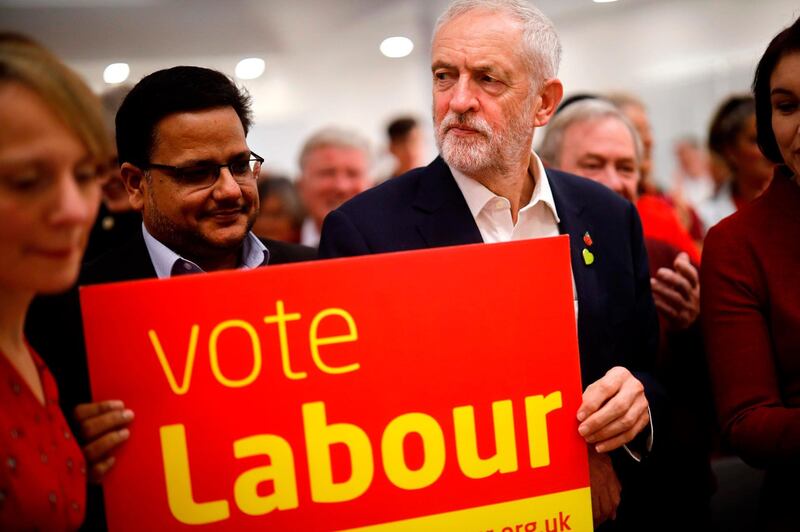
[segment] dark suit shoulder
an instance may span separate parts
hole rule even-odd
[[[104,253],[83,266],[78,282],[79,285],[86,285],[151,278],[157,277],[149,255],[141,231],[137,231],[132,237],[120,245]]]
[[[360,230],[379,239],[378,233],[407,231],[416,232],[414,228],[420,221],[419,216],[435,211],[445,204],[457,203],[468,212],[468,208],[449,169],[442,159],[438,157],[426,167],[417,168],[363,192],[346,202],[333,212],[344,216]],[[325,232],[323,223],[323,237]]]
[[[323,225],[320,247],[320,257],[325,258],[409,250],[481,242],[480,235],[464,199],[448,167],[440,157],[426,167],[415,169],[356,196],[328,215]]]
[[[355,196],[340,206],[337,210],[351,215],[367,215],[385,213],[389,210],[400,208],[404,209],[411,205],[419,189],[420,182],[425,176],[430,174],[430,167],[421,167],[384,182]]]
[[[258,237],[261,241],[269,250],[270,258],[269,264],[282,264],[315,260],[317,257],[317,250],[311,247],[302,245],[267,239]]]

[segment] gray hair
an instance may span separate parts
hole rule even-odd
[[[636,160],[637,164],[641,163],[644,152],[643,144],[639,135],[634,126],[623,112],[613,104],[605,100],[599,99],[586,99],[571,104],[560,111],[550,120],[543,137],[537,153],[546,164],[558,167],[561,163],[561,157],[564,140],[565,132],[571,125],[607,118],[614,118],[623,123],[630,133],[634,142]]]
[[[371,149],[369,141],[357,131],[336,127],[328,127],[318,131],[307,139],[301,150],[298,161],[301,171],[303,171],[308,155],[312,152],[318,149],[326,147],[335,147],[360,150],[364,155],[368,165],[371,165]]]
[[[621,109],[628,107],[635,107],[646,111],[646,107],[643,101],[638,97],[631,93],[622,91],[608,93],[604,97],[605,99],[617,107]]]
[[[509,14],[519,22],[523,30],[523,39],[521,52],[536,85],[540,86],[544,80],[556,78],[559,68],[562,50],[559,38],[552,22],[541,11],[524,0],[454,0],[437,20],[434,30],[434,38],[443,26],[454,19],[472,10],[479,9],[504,12]]]

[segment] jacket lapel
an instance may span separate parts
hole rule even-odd
[[[121,255],[122,263],[120,266],[123,271],[121,274],[125,275],[127,280],[131,280],[153,278],[157,277],[155,270],[145,243],[143,235],[141,231],[136,231],[134,237],[128,246],[125,247]]]
[[[597,264],[587,265],[583,255],[583,249],[590,249],[594,254],[596,246],[594,242],[592,247],[586,245],[583,240],[585,233],[596,234],[591,224],[582,214],[585,206],[583,201],[565,181],[559,179],[559,172],[548,169],[547,173],[560,221],[559,226],[559,233],[569,235],[572,272],[575,283],[579,305],[578,316],[578,334],[582,354],[585,349],[585,342],[591,337],[590,330],[592,326],[591,321],[581,318],[592,314],[589,310],[598,299],[599,289]],[[603,258],[595,256],[596,261]]]
[[[417,227],[426,247],[436,247],[480,243],[483,241],[469,208],[448,167],[441,158],[437,157],[428,167],[429,172],[421,180],[413,206],[423,215]]]

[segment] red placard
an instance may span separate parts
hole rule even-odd
[[[337,530],[367,527],[371,530],[546,530],[592,530],[586,446],[577,432],[576,412],[582,398],[567,236],[502,244],[467,246],[335,260],[81,288],[81,298],[94,399],[121,399],[137,414],[115,466],[105,482],[107,514],[111,530],[254,529],[287,530]]]

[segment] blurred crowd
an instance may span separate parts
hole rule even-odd
[[[385,146],[375,147],[358,131],[326,124],[300,146],[296,176],[270,173],[245,139],[251,121],[248,96],[220,73],[197,67],[178,67],[153,73],[133,87],[119,87],[99,96],[53,54],[22,35],[0,34],[0,334],[0,530],[104,528],[101,496],[95,487],[114,465],[115,451],[130,437],[133,414],[120,400],[91,400],[76,287],[80,285],[291,262],[476,241],[492,242],[569,233],[574,243],[573,270],[583,366],[598,364],[597,375],[584,373],[585,406],[597,383],[638,386],[621,430],[610,419],[588,436],[595,522],[599,530],[713,530],[712,497],[722,486],[712,466],[718,460],[734,456],[766,472],[757,509],[758,530],[800,530],[792,502],[797,500],[800,464],[800,294],[793,276],[800,254],[800,21],[779,32],[754,68],[753,92],[730,95],[718,104],[704,139],[690,136],[674,140],[675,174],[664,180],[653,165],[653,135],[646,105],[631,92],[564,94],[554,72],[527,89],[538,97],[531,124],[515,118],[530,111],[523,105],[501,114],[496,150],[483,152],[466,140],[493,127],[491,109],[517,86],[488,66],[482,70],[448,57],[436,60],[438,38],[453,49],[471,16],[492,17],[491,24],[528,16],[518,0],[457,1],[436,26],[434,45],[434,124],[439,159],[423,161],[428,142],[416,116],[400,116],[387,123]],[[424,229],[396,205],[431,211],[448,202],[453,193],[470,221],[469,235],[415,243]],[[591,265],[603,234],[619,239],[626,258],[608,278],[615,286],[596,309],[575,265]],[[596,214],[596,226],[574,234],[566,228],[566,206],[574,188]],[[589,346],[608,333],[613,349],[631,354],[603,366]],[[487,189],[506,200],[503,218],[493,219],[476,200]],[[415,196],[443,175],[448,183],[428,205]],[[601,334],[581,324],[597,311],[611,320]],[[514,189],[499,176],[518,169],[531,180]],[[395,165],[387,175],[375,175],[375,159],[390,156]],[[522,160],[522,166],[474,163],[495,155],[502,162]],[[621,399],[621,393],[599,399],[597,408]],[[573,184],[574,174],[601,184],[617,196],[579,179]],[[635,360],[644,350],[652,342],[652,360]],[[522,158],[513,150],[517,135],[521,140]],[[526,229],[543,220],[548,230]]]

